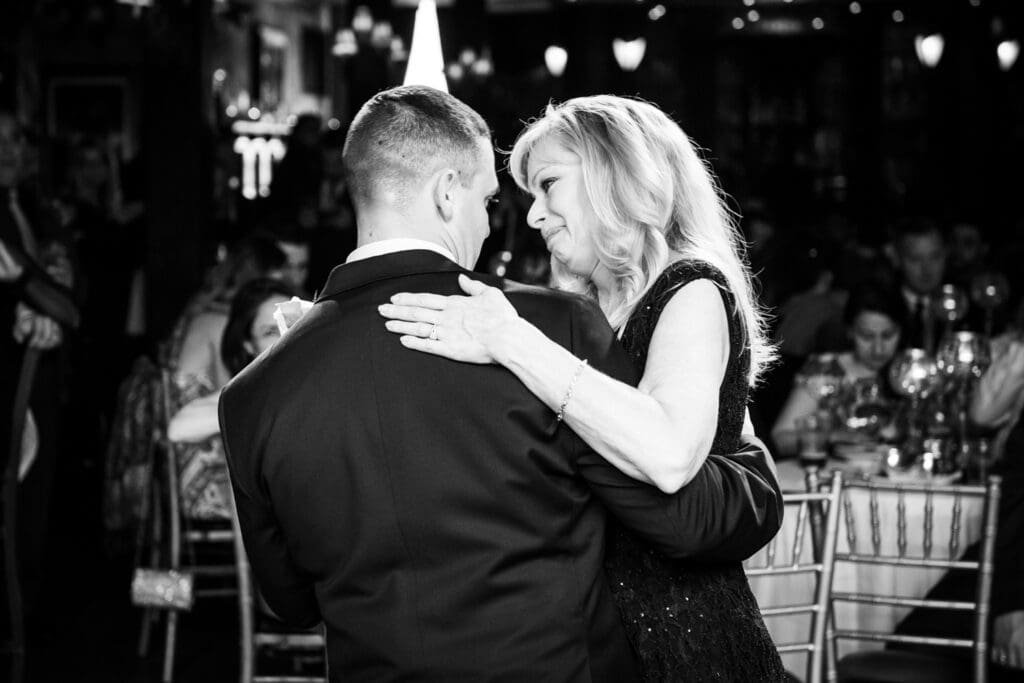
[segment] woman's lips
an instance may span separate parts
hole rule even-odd
[[[541,230],[542,237],[545,241],[549,243],[552,237],[561,231],[562,229],[560,226],[555,228],[546,228]]]

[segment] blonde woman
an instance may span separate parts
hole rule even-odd
[[[595,371],[519,317],[500,291],[464,277],[459,280],[468,297],[402,293],[380,308],[389,326],[409,348],[465,362],[498,363],[510,370],[596,451],[625,473],[670,493],[685,487],[702,467],[719,467],[707,454],[734,452],[749,421],[745,419],[748,391],[772,356],[743,257],[743,244],[709,169],[679,126],[652,104],[613,96],[577,98],[551,108],[522,132],[511,153],[510,170],[517,184],[534,197],[527,223],[541,232],[548,249],[557,286],[596,298],[643,377],[636,388]],[[606,567],[628,632],[641,659],[645,680],[784,680],[784,672],[739,562],[722,562],[711,551],[688,562],[671,561],[620,529],[614,532]],[[714,544],[716,529],[710,513],[694,526]]]

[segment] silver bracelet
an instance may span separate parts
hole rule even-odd
[[[573,394],[574,389],[577,382],[584,369],[588,364],[588,359],[583,359],[577,367],[568,387],[565,395],[562,401],[556,419],[558,423],[564,421],[565,410]]]

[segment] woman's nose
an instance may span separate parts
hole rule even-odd
[[[540,199],[534,199],[527,216],[527,222],[529,226],[535,229],[539,229],[541,228],[546,217],[546,212]]]

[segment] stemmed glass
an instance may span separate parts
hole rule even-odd
[[[934,358],[923,349],[907,349],[897,354],[890,365],[889,380],[895,392],[909,400],[908,419],[908,427],[903,450],[905,456],[916,458],[920,451],[923,438],[923,432],[921,424],[921,401],[939,387],[940,379],[938,368]],[[912,463],[903,461],[899,465],[906,466]]]
[[[836,395],[843,383],[846,374],[838,359],[838,355],[833,353],[824,353],[810,357],[801,369],[796,378],[797,382],[803,386],[820,401],[827,401]]]
[[[937,367],[945,379],[955,419],[956,434],[962,461],[967,458],[969,449],[967,409],[973,387],[990,363],[990,353],[988,340],[975,332],[963,331],[947,334],[940,344],[936,358]]]
[[[805,465],[818,464],[826,458],[826,445],[833,421],[838,395],[846,374],[836,354],[827,353],[813,356],[804,364],[796,378],[797,384],[802,386],[818,400],[818,410],[798,423],[801,458]]]

